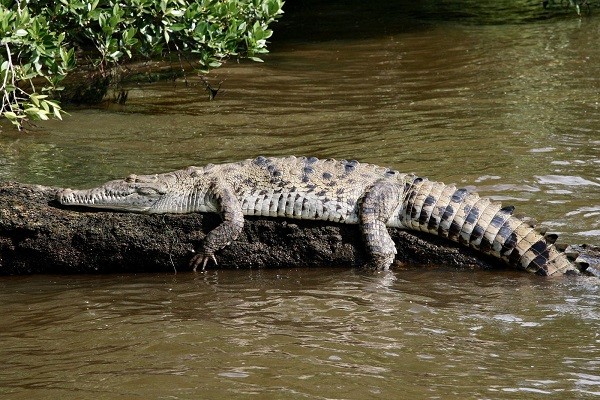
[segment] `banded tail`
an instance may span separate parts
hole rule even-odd
[[[454,186],[419,178],[415,178],[412,182],[406,183],[403,195],[400,219],[403,226],[410,229],[423,231],[440,236],[503,260],[509,264],[540,275],[552,275],[558,273],[572,272],[577,273],[578,269],[568,260],[565,254],[557,250],[553,244],[556,237],[551,235],[546,237],[537,231],[531,223],[512,215],[514,207],[504,207],[499,203],[464,189],[458,189]]]

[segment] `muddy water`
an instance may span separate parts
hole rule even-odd
[[[214,271],[202,274],[72,277],[4,278],[0,283],[0,329],[1,349],[0,394],[9,399],[53,398],[76,399],[86,398],[127,399],[168,398],[272,398],[291,399],[436,398],[453,399],[592,398],[599,394],[598,283],[589,281],[547,281],[521,274],[493,274],[411,269],[386,277],[325,268],[312,270]]]
[[[230,63],[209,76],[213,83],[224,81],[216,101],[208,102],[200,81],[131,85],[127,105],[75,111],[61,123],[43,123],[26,134],[0,134],[0,178],[52,185],[88,186],[134,172],[158,172],[194,164],[229,161],[264,154],[300,154],[363,160],[474,188],[538,218],[567,241],[600,244],[600,47],[596,46],[600,19],[566,17],[534,21],[518,15],[502,26],[472,17],[482,10],[467,2],[450,21],[441,22],[433,8],[398,14],[343,13],[333,6],[300,10],[321,21],[299,29],[290,15],[264,64]],[[0,398],[426,398],[592,398],[600,395],[600,322],[597,280],[549,280],[504,272],[498,274],[436,269],[402,269],[393,275],[377,276],[325,268],[316,270],[256,271],[213,271],[203,275],[0,278],[0,361]],[[331,15],[343,15],[342,23],[332,23]]]

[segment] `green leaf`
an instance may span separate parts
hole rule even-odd
[[[123,52],[121,51],[115,51],[109,55],[109,57],[115,60],[118,60],[123,54]]]
[[[49,118],[45,111],[40,110],[37,114],[37,117],[41,120],[48,120]]]
[[[176,24],[172,24],[170,27],[172,31],[177,32],[178,32],[188,27],[186,24],[182,23],[178,23]]]
[[[13,112],[7,111],[2,114],[6,117],[6,118],[12,121],[18,120],[16,119],[18,118],[17,115]]]
[[[22,37],[27,36],[28,34],[28,32],[24,29],[17,29],[15,33],[17,36]]]
[[[166,14],[171,15],[175,17],[180,17],[184,15],[185,13],[185,11],[184,10],[170,9],[168,9]]]

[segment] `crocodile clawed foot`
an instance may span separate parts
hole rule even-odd
[[[197,268],[201,265],[202,265],[202,271],[204,271],[210,259],[211,261],[211,258],[215,265],[218,265],[217,261],[214,255],[215,254],[209,254],[201,253],[196,255],[192,258],[190,262],[190,266],[192,266],[194,272],[197,272]]]
[[[390,267],[393,263],[395,258],[393,253],[391,254],[373,255],[372,260],[365,265],[365,269],[374,270],[372,271],[376,272],[388,271]]]

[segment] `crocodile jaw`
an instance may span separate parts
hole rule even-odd
[[[64,189],[57,194],[57,199],[61,204],[69,206],[80,206],[131,212],[149,213],[161,211],[159,205],[166,196],[168,192],[159,184],[142,184],[125,180],[118,180],[109,182],[99,187],[87,190],[80,190]]]

